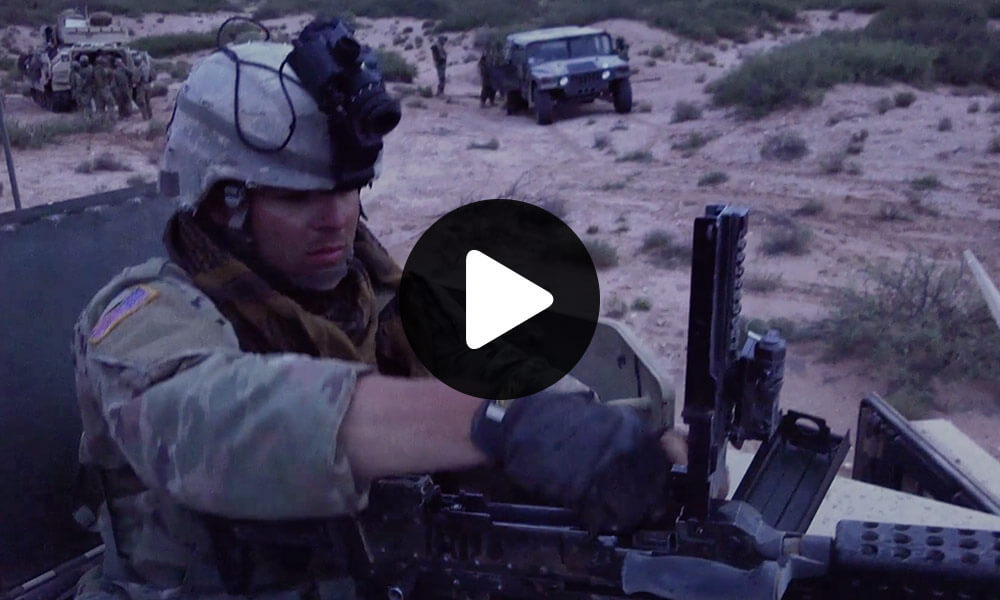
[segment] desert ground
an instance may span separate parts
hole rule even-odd
[[[527,115],[506,116],[501,106],[480,108],[474,33],[450,34],[447,94],[425,99],[413,91],[436,83],[428,45],[407,50],[391,42],[409,26],[419,36],[422,21],[411,19],[359,19],[358,37],[365,43],[398,50],[420,69],[414,85],[389,84],[403,97],[404,120],[386,139],[383,176],[362,195],[370,226],[401,261],[425,228],[452,208],[483,198],[510,197],[558,209],[582,238],[600,239],[618,249],[619,265],[600,271],[603,306],[634,330],[682,392],[689,281],[688,269],[662,269],[650,264],[638,250],[646,233],[664,229],[686,244],[693,220],[711,203],[737,203],[752,208],[748,273],[782,275],[779,287],[767,293],[747,293],[743,313],[764,319],[780,316],[802,321],[827,315],[833,290],[858,283],[864,260],[882,257],[901,259],[914,251],[957,263],[963,250],[971,247],[995,279],[1000,277],[1000,155],[985,152],[989,140],[1000,132],[1000,114],[982,110],[970,113],[970,105],[989,106],[998,95],[941,86],[931,89],[842,85],[828,92],[820,106],[777,112],[758,120],[739,120],[731,110],[713,109],[703,86],[754,53],[825,29],[863,27],[867,16],[815,11],[806,13],[802,25],[743,44],[701,45],[634,21],[612,20],[593,24],[630,40],[636,111],[620,116],[604,101],[558,110],[555,124],[541,128]],[[109,133],[77,135],[41,149],[14,151],[23,204],[32,206],[122,187],[131,179],[154,181],[162,138],[147,140],[146,124],[135,115]],[[824,362],[820,343],[790,343],[782,405],[824,416],[836,431],[854,430],[858,402],[867,392],[886,392],[885,375],[859,361]],[[949,420],[1000,459],[1000,405],[980,386],[970,381],[939,388]],[[816,234],[806,255],[769,257],[759,251],[761,238],[774,223],[813,199],[826,206],[823,214],[798,218]],[[229,15],[150,15],[126,22],[139,36],[212,28]],[[759,149],[768,134],[794,131],[808,141],[809,155],[792,163],[762,160]],[[910,180],[932,174],[942,185],[922,197],[941,214],[913,214],[910,220],[879,219],[884,210],[908,211]],[[830,175],[822,166],[823,157],[866,129],[863,152],[849,158],[856,168]],[[23,124],[52,118],[24,96],[7,95],[6,116]],[[77,164],[102,152],[112,152],[132,170],[119,172],[75,173]],[[917,95],[913,105],[879,114],[874,102],[904,89]],[[704,107],[701,119],[672,124],[673,105],[682,99]],[[693,132],[710,135],[712,141],[689,156],[671,147]],[[167,96],[153,99],[157,121],[167,122],[179,82],[172,82]],[[298,16],[266,22],[293,33],[308,17]],[[714,170],[726,173],[728,180],[716,186],[698,186],[698,179]],[[651,311],[620,310],[642,296],[651,300]],[[634,150],[651,153],[649,162],[618,160]],[[469,149],[470,143],[499,142],[497,150]],[[9,188],[0,198],[0,211],[13,209]],[[664,57],[654,60],[647,55],[656,44],[665,47]],[[944,116],[954,121],[951,131],[937,130]],[[28,29],[16,33],[28,46]]]

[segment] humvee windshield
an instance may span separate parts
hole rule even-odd
[[[612,54],[612,45],[610,36],[603,34],[594,35],[546,41],[530,44],[527,49],[530,62],[545,62],[580,57]]]
[[[71,17],[64,20],[64,26],[70,28],[79,28],[86,27],[88,24],[85,18],[81,18]]]

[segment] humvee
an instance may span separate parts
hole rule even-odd
[[[151,58],[147,52],[129,48],[127,44],[130,38],[128,30],[123,26],[115,24],[111,14],[99,11],[87,16],[71,9],[61,12],[55,25],[42,25],[41,33],[42,46],[20,57],[18,64],[22,76],[27,82],[31,97],[43,108],[57,112],[67,112],[77,108],[71,89],[71,75],[74,61],[85,55],[93,66],[99,56],[107,56],[113,64],[115,58],[121,58],[127,67],[151,67]]]
[[[82,571],[101,560],[103,549],[99,538],[78,528],[73,519],[76,457],[81,427],[76,405],[70,345],[72,327],[82,307],[107,280],[124,267],[163,253],[160,234],[174,207],[157,195],[155,183],[16,211],[0,213],[0,313],[6,315],[4,341],[0,345],[0,477],[5,493],[0,494],[0,600],[45,600],[69,597]],[[860,414],[853,478],[913,492],[922,498],[847,479],[836,500],[837,481],[819,512],[833,522],[847,516],[874,521],[881,519],[993,530],[1000,541],[1000,500],[942,457],[936,446],[921,438],[893,411],[873,398]],[[572,373],[596,389],[603,400],[630,404],[643,411],[647,418],[667,428],[673,424],[677,407],[666,375],[636,339],[615,322],[599,323],[589,350]],[[963,556],[952,557],[937,569],[986,569],[995,579],[994,560],[1000,569],[1000,543],[994,548],[982,548],[978,567]],[[963,464],[992,461],[965,454]]]
[[[617,113],[629,113],[632,108],[632,94],[628,62],[615,53],[611,36],[603,30],[587,27],[568,26],[533,30],[511,34],[506,37],[499,64],[492,65],[488,71],[493,87],[505,98],[508,115],[525,108],[533,111],[539,124],[550,124],[553,119],[553,106],[559,103],[587,103],[599,98],[611,101]]]

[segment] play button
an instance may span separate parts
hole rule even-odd
[[[431,374],[458,391],[483,398],[506,399],[525,396],[543,390],[571,371],[589,346],[597,321],[600,298],[596,272],[586,247],[568,226],[549,212],[527,203],[510,200],[487,200],[462,206],[441,217],[418,239],[406,262],[400,286],[399,298],[403,329],[414,352]]]
[[[466,345],[471,349],[478,349],[550,307],[553,302],[552,294],[479,251],[473,250],[466,255]]]

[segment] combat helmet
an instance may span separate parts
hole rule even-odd
[[[177,201],[180,207],[195,209],[217,183],[235,182],[247,187],[263,186],[305,191],[364,187],[377,175],[381,154],[381,135],[388,131],[382,126],[377,133],[364,129],[372,113],[382,107],[377,103],[386,98],[381,80],[367,83],[363,89],[337,95],[340,105],[332,101],[319,104],[315,97],[322,97],[306,76],[314,75],[293,58],[293,45],[263,41],[227,46],[208,56],[193,69],[177,96],[161,166],[160,193]],[[309,45],[299,39],[295,47],[301,56]],[[365,70],[359,61],[359,70],[377,74],[377,68]],[[388,129],[398,124],[398,113]],[[345,146],[341,137],[356,144]],[[372,93],[383,95],[372,99]]]

